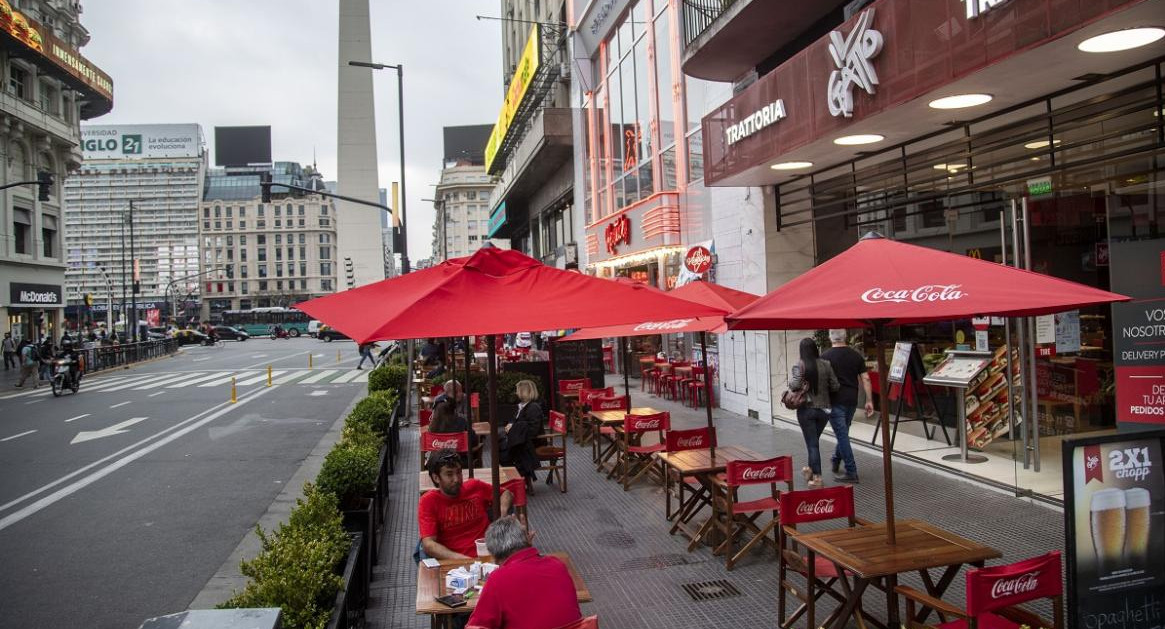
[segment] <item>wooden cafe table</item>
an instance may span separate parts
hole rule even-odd
[[[681,479],[686,476],[695,477],[702,485],[710,498],[705,500],[694,496],[686,505],[681,505],[670,533],[682,532],[690,541],[687,551],[692,552],[707,536],[713,541],[714,531],[720,530],[715,526],[720,516],[717,509],[715,497],[720,490],[714,480],[716,475],[725,471],[728,462],[738,460],[761,460],[763,456],[747,448],[739,446],[717,446],[715,450],[715,458],[710,448],[703,448],[673,452],[663,452],[656,455],[660,461],[675,472]],[[685,525],[706,504],[713,505],[713,514],[694,532]]]
[[[454,568],[471,564],[475,560],[454,559],[440,561],[437,568],[427,568],[423,563],[418,564],[417,581],[416,614],[421,615],[427,614],[431,616],[431,628],[446,627],[452,615],[470,613],[475,609],[480,593],[468,599],[466,605],[458,608],[449,608],[434,599],[448,593],[445,584],[445,575]],[[562,552],[548,552],[543,555],[556,557],[565,564],[573,580],[579,602],[589,602],[593,599],[587,587],[567,554]],[[486,556],[476,559],[483,562],[490,562],[493,557]],[[485,587],[489,588],[487,579]]]
[[[848,574],[849,578],[838,579],[847,599],[831,626],[836,628],[844,627],[858,605],[866,588],[872,583],[882,581],[887,595],[888,627],[900,627],[896,589],[898,574],[918,572],[929,594],[940,599],[964,563],[981,568],[986,560],[1002,557],[1001,551],[966,539],[919,520],[895,520],[897,543],[892,546],[888,543],[885,523],[812,532],[785,529],[791,538],[808,549],[807,565],[813,565],[817,554],[834,563],[840,574]],[[937,582],[933,579],[929,570],[944,568]],[[923,607],[916,620],[923,621],[931,610]],[[814,623],[812,603],[809,612],[809,625]]]
[[[589,412],[589,416],[596,426],[595,437],[592,442],[593,452],[593,462],[597,465],[597,470],[601,472],[608,461],[618,448],[618,440],[622,432],[623,421],[626,415],[650,415],[657,414],[663,411],[650,407],[634,407],[630,411],[616,410],[597,410]],[[605,426],[615,428],[617,436],[613,439],[609,438],[606,447],[600,442],[601,432],[597,429]]]

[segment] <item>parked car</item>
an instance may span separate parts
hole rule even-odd
[[[335,329],[325,325],[321,325],[317,333],[317,338],[324,340],[326,342],[330,342],[334,340],[350,340],[347,336]]]
[[[244,341],[250,338],[249,334],[241,329],[236,327],[223,325],[219,325],[214,327],[215,332],[219,339],[228,340]]]
[[[175,337],[180,345],[199,344],[203,344],[208,337],[206,335],[199,331],[191,329],[183,329],[175,331]]]
[[[319,320],[313,320],[308,321],[307,330],[308,334],[313,337],[317,337],[320,328],[322,324]]]

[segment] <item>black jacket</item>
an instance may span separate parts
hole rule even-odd
[[[508,422],[509,430],[500,435],[501,440],[499,445],[502,462],[513,465],[523,477],[531,477],[538,466],[535,438],[542,433],[543,419],[543,413],[540,405],[535,401],[531,401],[522,408],[516,417]]]

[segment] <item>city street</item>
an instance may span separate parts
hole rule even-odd
[[[354,370],[358,356],[351,342],[324,343],[310,338],[276,341],[262,338],[215,347],[185,347],[178,355],[127,369],[98,373],[84,379],[79,393],[54,398],[49,387],[16,389],[8,377],[0,394],[0,553],[4,567],[0,579],[0,627],[136,627],[144,618],[184,610],[260,517],[336,419],[365,388],[368,371]],[[231,377],[237,379],[238,403],[230,404]],[[272,369],[273,386],[266,386],[268,364]],[[316,368],[308,370],[309,353]]]

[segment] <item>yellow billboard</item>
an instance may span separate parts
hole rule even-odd
[[[519,108],[540,65],[540,46],[538,25],[534,25],[531,29],[526,45],[507,90],[505,98],[497,121],[491,133],[485,149],[485,168],[489,171],[502,142],[505,138],[514,116]]]

